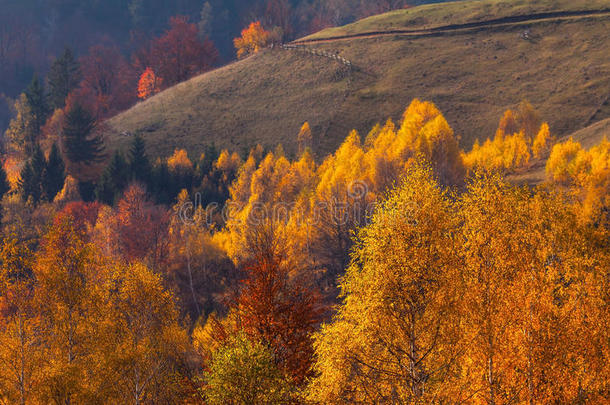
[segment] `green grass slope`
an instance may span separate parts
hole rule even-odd
[[[143,133],[152,155],[166,156],[179,146],[196,156],[207,143],[240,151],[259,143],[271,147],[281,142],[289,154],[297,151],[296,136],[302,123],[307,120],[312,125],[315,152],[320,156],[334,150],[354,127],[364,135],[376,123],[391,117],[397,120],[413,98],[429,100],[437,104],[459,136],[463,147],[468,149],[476,138],[483,139],[493,134],[502,113],[527,98],[548,122],[554,135],[561,137],[610,117],[607,98],[610,93],[610,61],[607,50],[610,43],[610,15],[606,13],[572,18],[557,18],[438,32],[433,35],[383,35],[303,44],[310,51],[337,54],[353,62],[352,69],[332,58],[298,50],[267,49],[249,58],[200,76],[167,90],[108,121],[108,142],[113,147],[122,147],[129,141],[127,134]],[[328,38],[333,33],[382,31],[406,26],[412,18],[427,27],[486,20],[525,13],[587,9],[602,10],[608,7],[608,1],[524,0],[474,0],[417,7],[373,17],[348,26],[319,33],[320,38]],[[529,30],[529,40],[521,38],[524,30]]]

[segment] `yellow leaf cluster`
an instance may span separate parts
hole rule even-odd
[[[541,159],[547,156],[553,141],[548,124],[545,122],[540,125],[538,115],[529,103],[523,102],[516,113],[511,110],[507,110],[501,119],[493,141],[490,137],[481,145],[477,139],[471,151],[463,154],[465,164],[469,170],[483,169],[504,172],[513,172],[528,166],[532,156],[537,159]]]

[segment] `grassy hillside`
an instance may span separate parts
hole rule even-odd
[[[564,11],[600,10],[610,9],[610,3],[606,0],[589,0],[585,1],[563,0],[471,0],[445,3],[440,8],[438,4],[427,5],[401,10],[397,10],[368,18],[340,27],[328,28],[303,39],[316,39],[357,34],[374,31],[385,31],[403,29],[415,30],[420,29],[430,29],[450,25],[470,23],[516,16],[526,16],[535,14]]]
[[[130,139],[125,134],[142,133],[147,140],[152,155],[167,156],[175,147],[185,147],[195,156],[209,143],[238,150],[260,143],[272,147],[280,141],[290,154],[296,150],[296,136],[302,123],[309,120],[313,130],[315,151],[320,155],[333,151],[353,127],[365,134],[375,123],[390,117],[398,119],[412,98],[430,100],[437,104],[461,138],[462,146],[468,149],[476,138],[492,136],[502,112],[526,98],[540,110],[542,117],[550,123],[552,132],[559,137],[572,133],[610,116],[607,100],[610,90],[610,59],[606,56],[610,39],[610,15],[600,15],[505,24],[419,36],[385,35],[309,44],[305,45],[306,49],[341,55],[351,61],[353,69],[331,58],[297,50],[268,49],[252,57],[198,77],[163,92],[109,121],[109,143],[120,148]],[[580,9],[602,9],[608,6],[608,1],[575,2],[566,0],[523,1],[475,0],[424,6],[390,13],[366,19],[352,25],[316,34],[326,38],[334,33],[379,31],[411,24],[429,27],[545,11],[556,11]],[[524,30],[529,30],[529,39],[522,39]]]

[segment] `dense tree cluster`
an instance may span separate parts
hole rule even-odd
[[[531,158],[540,160],[548,157],[553,142],[548,123],[542,123],[537,113],[529,103],[525,101],[520,104],[516,113],[511,110],[507,110],[501,120],[493,140],[489,138],[481,145],[477,139],[470,153],[464,154],[464,159],[466,166],[472,169],[482,169],[502,171],[506,173],[511,173],[528,167]]]
[[[608,387],[608,346],[606,277],[609,263],[607,230],[580,227],[574,211],[561,194],[539,190],[534,192],[509,186],[497,175],[478,175],[470,181],[466,192],[456,199],[441,187],[425,167],[415,166],[407,171],[405,181],[393,191],[373,217],[371,224],[360,230],[352,261],[341,283],[343,301],[335,318],[316,335],[316,377],[309,388],[309,399],[322,403],[453,403],[573,403],[581,401],[602,403]]]
[[[564,142],[554,145],[546,164],[546,172],[549,180],[555,184],[571,188],[578,199],[583,202],[583,216],[584,220],[607,226],[610,224],[610,143],[605,136],[600,144],[587,150],[583,149],[579,143],[572,140],[571,138]]]
[[[506,166],[468,165],[468,154],[460,150],[453,130],[434,104],[414,99],[397,124],[390,120],[373,128],[363,140],[354,130],[334,153],[317,162],[308,146],[314,137],[307,122],[295,137],[302,154],[291,160],[280,146],[270,152],[257,145],[246,157],[210,146],[198,158],[181,149],[153,163],[147,155],[144,137],[135,135],[127,151],[115,151],[107,161],[96,163],[95,118],[80,105],[67,100],[66,116],[60,116],[62,144],[37,142],[13,188],[5,171],[0,169],[1,218],[0,267],[0,401],[8,403],[206,403],[210,404],[371,403],[604,403],[610,382],[608,310],[610,143],[606,140],[587,150],[572,140],[553,145],[549,129],[525,103],[518,113],[505,113],[497,137],[521,132],[531,140],[528,151],[547,162],[548,181],[536,188],[511,186],[503,177]],[[64,159],[70,147],[89,149],[89,160],[76,162],[80,171],[99,165],[102,173],[88,181],[64,174]]]

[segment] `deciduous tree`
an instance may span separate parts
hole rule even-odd
[[[259,21],[251,23],[248,27],[243,30],[240,37],[234,39],[234,45],[237,51],[237,58],[243,58],[259,51],[263,48],[268,45],[270,38],[270,33],[264,29]]]
[[[236,304],[237,311],[244,331],[254,339],[259,339],[270,347],[274,354],[281,370],[288,375],[295,384],[302,384],[310,374],[313,352],[311,335],[320,320],[321,308],[316,295],[306,287],[291,279],[290,273],[292,269],[284,252],[283,242],[274,232],[271,225],[262,224],[251,230],[248,238],[254,252],[252,261],[245,268],[246,276]]]
[[[309,388],[309,399],[317,403],[426,403],[456,400],[460,396],[453,380],[459,372],[459,361],[462,345],[458,300],[461,294],[458,270],[460,266],[453,233],[457,224],[453,217],[454,209],[447,194],[432,178],[432,170],[416,164],[407,171],[404,181],[376,211],[370,224],[359,231],[352,262],[340,284],[343,301],[332,323],[324,325],[314,340],[317,357],[314,368],[316,376]]]
[[[0,276],[0,387],[2,393],[2,400],[23,405],[35,401],[39,389],[38,385],[42,377],[43,349],[41,344],[40,325],[40,318],[34,302],[35,279],[32,270],[32,253],[24,243],[12,238],[6,238],[2,243],[0,254],[1,269]]]
[[[156,94],[160,91],[163,82],[162,78],[157,76],[153,70],[149,66],[141,75],[138,84],[138,97],[141,99],[146,99]]]
[[[290,385],[277,365],[273,351],[263,343],[257,341],[242,333],[231,337],[214,353],[209,371],[205,375],[205,385],[201,391],[207,403],[222,405],[231,403],[236,405],[257,404],[285,404],[292,403],[294,399],[294,389]]]
[[[175,16],[170,19],[170,28],[160,37],[153,40],[148,48],[140,51],[136,58],[136,65],[141,66],[142,71],[149,66],[163,81],[163,86],[171,86],[186,80],[199,73],[207,71],[213,67],[218,57],[218,52],[212,42],[207,38],[201,41],[198,36],[198,29],[196,24],[189,23],[187,16]]]
[[[100,293],[96,286],[104,276],[104,269],[92,245],[86,243],[84,234],[74,228],[71,218],[62,216],[45,237],[34,267],[34,274],[38,283],[37,302],[41,309],[44,344],[46,348],[45,355],[49,361],[44,364],[43,372],[44,378],[41,383],[42,399],[47,402],[63,403],[86,402],[93,394],[97,361],[93,358],[96,348],[96,328],[101,315],[97,311],[102,303]]]

